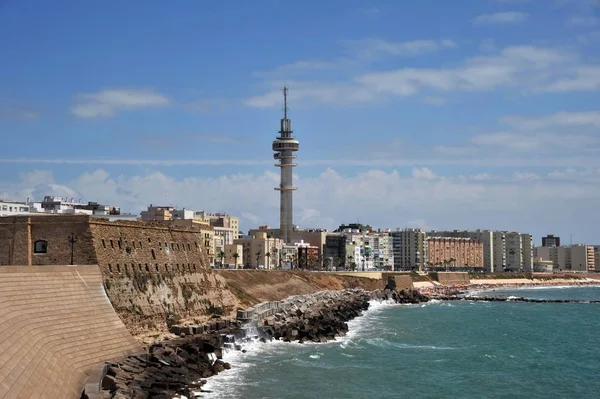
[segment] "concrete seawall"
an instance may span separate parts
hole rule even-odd
[[[104,291],[102,276],[98,266],[1,266],[0,271],[0,399],[39,398],[79,398],[88,377],[97,371],[104,361],[123,359],[127,354],[141,351],[140,347],[116,314]]]

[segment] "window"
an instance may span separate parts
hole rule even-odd
[[[36,240],[34,244],[34,253],[39,254],[43,254],[47,253],[47,241],[43,240]]]
[[[102,244],[103,248],[106,248],[106,243],[104,239],[102,239]]]
[[[156,260],[156,257],[154,249],[151,249],[151,253],[153,260]]]
[[[111,248],[115,249],[114,248],[114,243],[112,239],[111,238],[110,243]]]

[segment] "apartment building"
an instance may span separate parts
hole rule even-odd
[[[253,268],[275,269],[280,266],[281,259],[279,255],[285,245],[282,240],[278,238],[269,237],[266,232],[258,232],[251,236],[234,240],[234,244],[243,246],[243,257],[245,264],[250,266]]]
[[[596,257],[593,246],[585,245],[575,245],[568,247],[534,247],[534,257],[552,261],[554,271],[577,271],[581,272],[594,271],[596,270]]]
[[[239,236],[239,218],[225,213],[210,213],[203,211],[194,212],[194,218],[205,222],[209,224],[214,227],[217,227],[225,229],[230,229],[233,233],[233,237],[236,238]]]
[[[426,233],[420,229],[407,228],[402,230],[398,229],[390,233],[392,240],[392,251],[394,270],[425,270],[427,256]]]
[[[549,234],[548,236],[542,237],[542,247],[560,247],[560,237]]]
[[[432,269],[437,268],[469,270],[477,269],[484,270],[484,248],[482,242],[474,239],[462,237],[448,237],[439,236],[435,237],[426,237],[427,255],[427,266]]]
[[[431,236],[448,237],[467,238],[478,241],[482,244],[483,252],[483,270],[487,272],[495,272],[494,249],[494,243],[493,232],[489,230],[478,230],[480,229],[472,231],[463,230],[461,231],[457,230],[451,231],[436,231],[428,232],[427,235]],[[503,248],[501,244],[501,235],[500,238],[500,247]]]

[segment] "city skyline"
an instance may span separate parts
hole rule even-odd
[[[120,205],[123,212],[138,213],[152,202],[238,214],[245,229],[264,224],[278,226],[279,176],[269,149],[281,115],[281,85],[290,86],[291,113],[303,147],[295,171],[294,222],[301,226],[334,229],[339,224],[360,219],[380,227],[419,227],[425,230],[483,229],[531,232],[537,241],[550,232],[576,243],[597,243],[600,220],[600,110],[593,105],[600,103],[599,25],[597,2],[587,0],[469,1],[457,5],[428,1],[408,5],[354,1],[292,4],[269,2],[258,8],[239,2],[235,6],[181,2],[177,8],[150,2],[106,3],[101,6],[58,1],[33,8],[9,0],[0,7],[0,34],[11,39],[0,44],[0,51],[7,56],[0,77],[0,128],[2,132],[0,197],[23,200],[51,194]]]

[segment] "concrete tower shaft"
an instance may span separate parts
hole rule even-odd
[[[287,102],[288,89],[285,86],[283,90],[284,98],[284,117],[281,119],[280,126],[279,136],[273,141],[272,148],[275,153],[273,158],[280,161],[275,166],[281,169],[280,185],[274,189],[280,191],[280,229],[281,237],[285,243],[290,243],[293,229],[293,191],[297,189],[293,185],[293,179],[292,170],[296,166],[295,161],[296,157],[293,153],[299,150],[299,143],[292,135],[291,121],[287,116],[288,111]]]

